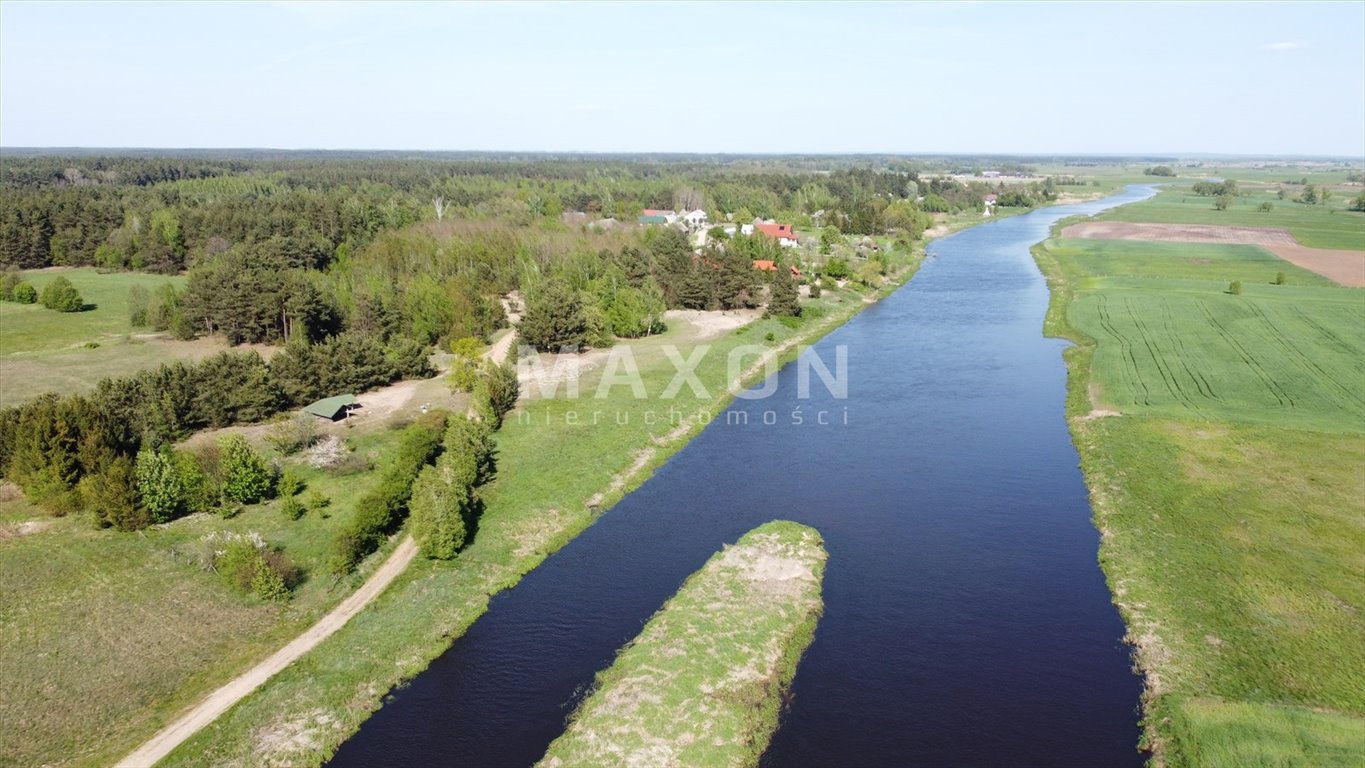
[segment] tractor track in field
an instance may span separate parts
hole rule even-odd
[[[1217,330],[1220,335],[1238,354],[1277,400],[1280,406],[1294,407],[1295,403],[1292,397],[1279,386],[1275,381],[1264,369],[1245,346],[1218,320],[1208,306],[1207,302],[1200,300],[1198,304],[1209,323]]]

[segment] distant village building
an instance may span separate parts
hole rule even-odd
[[[672,210],[650,209],[644,209],[638,219],[640,224],[673,224],[679,220],[678,214]]]
[[[692,231],[696,231],[704,229],[708,226],[708,215],[704,210],[696,209],[697,210],[687,211],[681,215],[681,220],[686,227]]]
[[[781,247],[795,247],[799,245],[799,237],[794,231],[791,225],[771,223],[754,224],[755,230],[778,241]]]
[[[754,269],[765,272],[777,272],[777,263],[772,260],[754,260],[752,263]],[[802,273],[796,265],[789,265],[790,274],[794,277],[800,277]]]

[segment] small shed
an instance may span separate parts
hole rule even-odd
[[[304,411],[313,415],[333,421],[346,417],[353,408],[358,406],[354,394],[343,394],[319,400],[304,407]]]

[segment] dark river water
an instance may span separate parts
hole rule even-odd
[[[1061,216],[1093,212],[1153,194],[1146,186],[1101,201],[1047,209],[986,224],[934,242],[922,268],[908,284],[821,341],[815,349],[833,370],[837,345],[848,348],[847,399],[836,399],[818,379],[800,399],[796,364],[782,369],[772,397],[737,401],[730,410],[750,412],[748,427],[718,420],[596,523],[507,592],[428,670],[395,694],[334,757],[332,766],[455,766],[524,768],[540,758],[593,678],[688,576],[721,547],[760,523],[783,517],[820,529],[830,552],[824,585],[825,613],[795,678],[792,701],[763,763],[767,766],[1137,766],[1139,688],[1097,560],[1098,537],[1064,417],[1063,343],[1040,335],[1049,293],[1028,252]],[[790,416],[799,405],[804,424]]]

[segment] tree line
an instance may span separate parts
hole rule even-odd
[[[133,482],[132,462],[143,449],[159,450],[198,430],[257,422],[330,393],[366,391],[402,378],[431,374],[425,350],[416,344],[390,346],[371,338],[351,334],[333,337],[318,345],[289,345],[268,364],[257,352],[223,352],[196,364],[174,363],[126,377],[103,379],[90,396],[46,394],[24,405],[0,410],[0,475],[16,483],[30,499],[58,515],[90,510],[101,524],[133,529],[157,521],[140,504]]]

